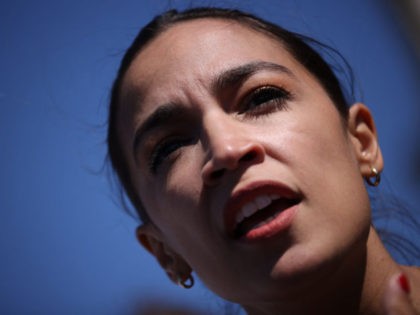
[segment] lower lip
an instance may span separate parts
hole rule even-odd
[[[253,241],[270,238],[287,230],[291,225],[297,211],[299,205],[293,205],[293,206],[282,211],[273,219],[265,224],[262,225],[247,232],[241,239],[247,241]]]

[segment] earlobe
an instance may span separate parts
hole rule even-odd
[[[152,224],[148,223],[140,226],[136,229],[136,235],[139,242],[145,249],[155,257],[168,276],[174,283],[178,284],[179,282],[189,278],[192,271],[191,267],[187,264],[185,260],[168,245],[160,231]]]
[[[363,177],[367,178],[372,176],[372,169],[376,170],[380,173],[383,169],[383,160],[377,137],[376,127],[375,126],[372,115],[369,110],[364,104],[356,103],[349,110],[348,127],[354,147],[357,160],[358,160],[360,171]]]

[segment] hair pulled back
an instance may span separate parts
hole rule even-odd
[[[330,47],[306,36],[289,31],[279,26],[255,16],[238,10],[215,8],[195,8],[180,12],[173,9],[155,17],[149,24],[142,28],[124,55],[111,91],[108,124],[108,134],[107,139],[109,160],[122,185],[120,192],[124,206],[128,209],[123,197],[125,192],[134,206],[141,220],[146,223],[150,220],[144,208],[136,190],[130,179],[130,172],[122,150],[117,130],[117,118],[119,105],[121,85],[125,74],[135,58],[144,47],[163,32],[176,24],[186,21],[205,18],[220,19],[236,22],[244,26],[268,36],[282,44],[284,48],[318,80],[335,105],[342,118],[346,121],[348,113],[348,104],[340,83],[331,67],[312,46],[326,50],[331,54],[338,56],[345,65],[347,73],[352,81],[352,75],[351,70],[339,53]],[[351,89],[346,96],[352,95]]]

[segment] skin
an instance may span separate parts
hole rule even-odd
[[[316,79],[277,42],[266,36],[233,22],[210,19],[202,19],[177,24],[161,34],[141,51],[128,70],[122,83],[118,129],[123,151],[132,174],[132,180],[152,221],[138,228],[138,239],[156,258],[172,280],[186,279],[193,269],[204,283],[213,291],[225,298],[241,304],[249,314],[399,314],[414,314],[419,301],[412,302],[399,291],[392,276],[403,270],[389,256],[371,225],[370,206],[363,178],[370,176],[372,166],[382,172],[383,161],[370,111],[362,104],[355,104],[350,109],[348,121],[343,121],[331,100]],[[234,239],[227,234],[223,219],[223,207],[235,193],[254,184],[267,181],[287,186],[300,195],[299,204],[286,230],[252,241]],[[263,110],[253,110],[245,99],[259,88],[267,86],[285,90],[289,95],[282,108],[264,104]],[[230,81],[222,86],[214,86],[215,78],[231,69],[258,62],[265,62],[285,67],[287,72],[261,67],[240,82]],[[153,114],[168,103],[177,104],[178,112],[171,114],[172,119],[146,133],[132,150],[138,131]],[[174,147],[153,172],[149,167],[152,154],[162,141],[173,135],[177,136]],[[392,313],[388,304],[384,310],[382,298],[387,294],[412,308],[412,313]],[[403,272],[418,280],[418,271],[406,267]],[[417,280],[412,286],[412,292],[419,292]]]

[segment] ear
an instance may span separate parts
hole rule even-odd
[[[372,115],[368,108],[364,104],[356,103],[349,109],[348,126],[356,156],[359,163],[360,171],[363,177],[369,177],[372,173],[372,168],[376,168],[378,172],[382,171],[384,166],[382,154],[379,145],[375,126]]]
[[[176,284],[187,279],[192,271],[192,270],[188,263],[167,244],[161,232],[151,222],[138,227],[136,231],[137,238],[140,244],[150,253],[155,257],[170,279]]]

